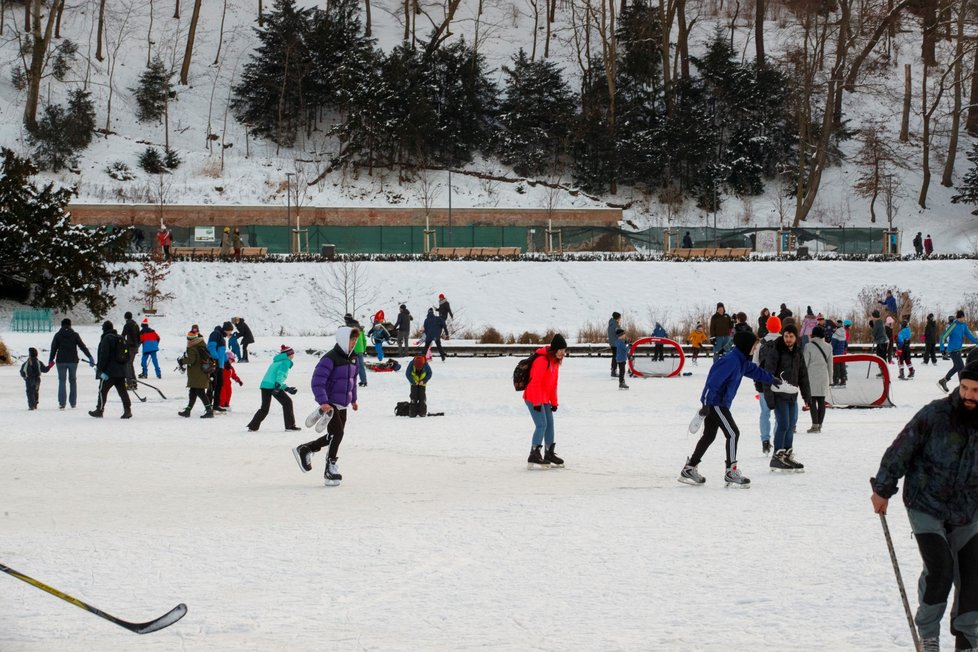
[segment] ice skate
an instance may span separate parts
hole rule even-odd
[[[313,453],[309,448],[304,445],[300,445],[293,449],[293,453],[300,468],[304,473],[312,470],[312,461]]]
[[[180,417],[189,418],[191,414],[191,407],[190,409],[189,407],[182,410],[177,413]]]
[[[555,454],[555,443],[552,443],[547,447],[545,456],[544,457],[544,461],[549,463],[552,468],[564,468],[564,460]]]
[[[947,384],[947,380],[943,378],[942,378],[937,381],[937,383],[939,386],[945,393],[949,393],[948,385]]]
[[[792,473],[796,468],[786,461],[786,451],[783,449],[778,449],[772,457],[769,465],[772,472]]]
[[[338,471],[335,458],[328,460],[324,476],[324,480],[325,486],[339,486],[342,480],[342,476]]]
[[[304,422],[305,427],[310,428],[314,426],[319,420],[323,416],[323,412],[317,407],[314,411],[307,416]]]
[[[527,460],[527,466],[528,470],[537,469],[550,469],[550,463],[543,456],[542,451],[541,453],[542,446],[534,446]]]
[[[703,406],[694,416],[690,422],[688,429],[690,434],[696,434],[702,426],[707,412],[706,406]]]
[[[743,475],[735,465],[733,465],[727,469],[724,476],[725,487],[748,488],[750,487],[750,480]]]
[[[794,457],[793,453],[793,449],[789,448],[790,449],[786,449],[785,454],[784,461],[788,463],[792,467],[796,473],[804,473],[804,465]]]
[[[689,463],[689,458],[687,458],[686,464],[682,470],[678,479],[679,482],[696,486],[704,484],[706,480],[698,471],[697,466],[691,465]]]
[[[619,382],[619,389],[621,390],[625,390],[629,389],[629,387],[623,380]]]

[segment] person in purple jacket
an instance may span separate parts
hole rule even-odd
[[[360,335],[359,328],[344,326],[337,329],[335,346],[321,358],[313,373],[311,386],[318,408],[304,421],[307,427],[315,426],[316,433],[326,432],[321,437],[292,449],[296,459],[303,472],[312,471],[312,456],[328,446],[327,460],[324,476],[326,486],[338,486],[343,478],[337,467],[338,450],[344,436],[348,407],[358,411],[357,392],[357,367],[354,347]]]

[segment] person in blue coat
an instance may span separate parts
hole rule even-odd
[[[882,300],[878,301],[879,304],[883,305],[886,310],[891,314],[891,316],[897,317],[897,305],[895,297],[893,295],[891,290],[886,290],[886,297]]]
[[[611,360],[611,377],[615,377],[618,375],[617,370],[617,361],[615,353],[617,337],[616,332],[620,327],[621,314],[615,310],[609,320],[607,328],[607,341],[612,351]]]
[[[427,416],[426,391],[427,384],[433,376],[433,372],[425,356],[421,355],[414,358],[411,364],[407,365],[405,374],[410,386],[410,396],[409,417],[423,417]]]
[[[940,338],[940,352],[949,354],[952,360],[952,367],[942,379],[938,380],[938,384],[945,393],[949,392],[947,383],[965,367],[962,356],[961,349],[966,338],[977,345],[978,340],[968,327],[963,310],[957,310],[956,319],[950,323]]]
[[[624,379],[625,367],[627,362],[630,349],[630,345],[626,339],[626,330],[618,328],[615,333],[616,337],[615,344],[615,351],[614,360],[616,361],[619,383],[619,389],[629,389]]]
[[[435,313],[433,308],[429,308],[423,326],[425,341],[422,350],[425,354],[433,342],[437,348],[439,354],[443,363],[447,357],[441,345],[441,336],[443,332],[446,339],[449,339],[449,334],[445,320]]]
[[[654,346],[653,361],[657,360],[662,361],[664,360],[664,346],[661,342],[657,342]],[[668,334],[660,322],[656,322],[652,334],[653,337],[662,338],[668,338]]]
[[[758,382],[778,387],[782,381],[753,363],[750,358],[757,343],[757,337],[752,332],[740,332],[733,335],[733,348],[725,355],[716,360],[709,372],[701,398],[702,406],[698,414],[705,419],[705,430],[681,472],[679,481],[689,484],[698,485],[705,483],[705,479],[698,471],[698,465],[716,437],[718,430],[722,429],[726,442],[726,471],[724,479],[728,485],[748,486],[750,482],[737,468],[737,446],[740,432],[729,410],[745,375]]]
[[[901,322],[901,329],[896,336],[897,350],[897,356],[899,368],[899,378],[904,380],[905,376],[904,366],[908,367],[909,371],[908,378],[912,379],[915,373],[912,362],[911,353],[912,332],[909,326],[909,322],[905,320]]]
[[[215,362],[216,368],[212,375],[212,383],[209,398],[215,412],[225,412],[224,408],[219,406],[219,399],[223,385],[223,371],[226,361],[227,339],[235,329],[229,321],[220,326],[215,326],[208,339],[207,347],[209,355]]]

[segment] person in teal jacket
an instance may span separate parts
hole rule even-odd
[[[940,351],[949,353],[952,360],[952,367],[942,379],[938,380],[938,384],[946,394],[949,390],[947,383],[965,367],[961,351],[965,338],[978,345],[978,340],[968,327],[963,310],[957,310],[956,319],[951,322],[940,338]]]
[[[286,345],[282,345],[279,353],[275,355],[259,386],[262,398],[261,406],[247,426],[248,430],[253,432],[258,430],[263,420],[268,414],[273,396],[282,406],[286,431],[296,431],[301,429],[296,425],[293,406],[290,396],[296,394],[297,389],[286,384],[289,371],[293,365],[294,350]]]

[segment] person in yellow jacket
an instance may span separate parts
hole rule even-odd
[[[687,342],[691,345],[693,352],[693,364],[697,364],[697,359],[702,348],[703,343],[709,339],[708,334],[704,331],[701,323],[697,323],[695,328],[687,335]]]

